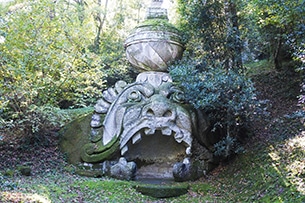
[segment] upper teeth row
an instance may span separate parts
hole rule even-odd
[[[139,131],[132,137],[132,144],[135,144],[141,141],[143,132]],[[173,134],[173,130],[168,127],[165,127],[161,129],[162,134],[168,136],[172,135]],[[144,130],[144,134],[147,135],[151,135],[155,134],[156,129],[154,128],[145,128]],[[174,130],[174,138],[180,143],[182,140],[183,136],[182,132],[175,132]],[[125,146],[121,148],[121,155],[124,155],[128,150],[128,148],[127,143]]]

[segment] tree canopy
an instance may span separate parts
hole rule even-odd
[[[114,0],[76,0],[70,1],[60,0],[52,1],[48,0],[30,1],[17,0],[4,4],[0,4],[0,103],[1,127],[23,121],[28,121],[27,116],[37,113],[39,108],[46,106],[51,106],[55,108],[72,108],[92,105],[106,86],[111,85],[117,78],[132,81],[133,72],[124,55],[123,43],[131,29],[144,19],[146,9],[149,2],[142,0]],[[262,59],[267,59],[271,61],[276,69],[288,68],[292,70],[304,70],[304,59],[305,3],[301,0],[278,1],[272,0],[261,1],[257,0],[168,0],[170,21],[180,29],[184,36],[186,49],[185,57],[200,61],[201,65],[220,67],[240,73],[244,72],[244,64]]]
[[[228,0],[182,1],[178,1],[178,11],[181,18],[180,25],[183,30],[187,31],[190,46],[189,51],[192,55],[203,57],[210,61],[219,61],[228,67],[241,67],[241,63],[240,58],[243,57],[243,62],[256,59],[263,57],[273,60],[275,68],[279,69],[283,60],[290,60],[294,57],[300,57],[300,53],[304,51],[304,7],[305,9],[304,1],[281,1],[269,0],[265,1],[253,0],[248,1],[236,0]],[[251,56],[246,55],[246,50],[250,48]],[[231,61],[232,66],[227,63]]]

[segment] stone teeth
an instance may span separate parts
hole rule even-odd
[[[92,119],[90,124],[92,128],[98,128],[102,126],[102,124],[101,120],[100,115],[96,114],[93,114]]]
[[[165,135],[170,136],[172,134],[172,130],[169,128],[163,128],[162,130],[162,134]]]
[[[186,154],[190,156],[191,155],[192,155],[191,151],[191,147],[187,147],[186,150]]]
[[[184,157],[183,164],[190,164],[190,160],[187,156],[187,158],[185,158]]]
[[[128,150],[128,146],[126,144],[121,150],[121,155],[123,156]]]
[[[178,133],[176,133],[174,137],[175,137],[175,140],[179,143],[181,143],[183,138],[183,134],[180,132]]]
[[[132,139],[132,144],[136,144],[137,143],[142,139],[141,134],[139,131],[138,133],[133,136]]]
[[[107,113],[108,110],[110,106],[110,105],[111,104],[106,101],[102,99],[100,99],[94,107],[96,112],[99,113]]]
[[[155,129],[147,128],[144,130],[144,133],[147,135],[153,135],[155,133]]]
[[[115,100],[117,96],[116,90],[115,92],[114,88],[108,88],[107,90],[103,91],[103,99],[110,103],[113,103]]]

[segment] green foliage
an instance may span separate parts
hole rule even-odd
[[[245,149],[237,142],[236,138],[233,138],[229,136],[227,136],[220,141],[214,145],[215,149],[214,155],[221,157],[225,157],[227,158],[231,156],[233,155],[231,154],[239,154],[245,151]]]
[[[248,79],[228,69],[228,71],[221,67],[213,67],[205,66],[202,64],[196,64],[190,60],[171,67],[170,73],[172,76],[175,83],[183,89],[186,101],[193,105],[195,108],[203,110],[211,120],[212,125],[214,125],[212,131],[219,129],[226,132],[224,136],[224,140],[217,144],[219,152],[225,151],[226,153],[219,153],[226,156],[230,155],[226,152],[233,152],[236,151],[235,145],[239,140],[239,139],[248,135],[243,132],[249,125],[249,119],[253,113],[258,103],[256,99],[255,90],[252,82]],[[222,149],[220,148],[226,144],[227,149]]]
[[[225,39],[225,21],[222,10],[224,6],[218,1],[212,1],[190,0],[186,1],[182,0],[178,0],[178,12],[180,15],[179,28],[184,32],[185,36],[185,41],[189,41],[186,47],[186,53],[194,57],[200,57],[204,56],[209,62],[217,61],[222,61],[224,56],[223,55]]]
[[[217,67],[204,66],[204,64],[197,64],[191,61],[186,61],[173,66],[170,71],[174,81],[185,90],[186,100],[188,101],[197,108],[201,108],[208,112],[211,112],[215,110],[224,110],[224,115],[229,114],[236,118],[240,116],[248,117],[252,112],[252,108],[256,100],[253,84],[250,80],[230,70],[228,71],[219,66]]]
[[[301,86],[301,94],[299,96],[299,101],[298,102],[302,109],[305,111],[305,84],[304,82]]]
[[[272,65],[269,61],[265,59],[266,60],[261,60],[253,62],[253,61],[249,63],[245,63],[244,65],[245,69],[245,74],[250,77],[252,77],[256,75],[261,75],[259,74],[267,73],[273,71],[272,66]]]
[[[5,176],[3,176],[0,172],[0,191],[10,190],[14,190],[17,186],[17,184]]]
[[[14,2],[1,7],[0,18],[0,39],[0,129],[14,129],[26,135],[33,134],[40,134],[44,130],[60,126],[69,119],[61,114],[57,115],[59,107],[67,108],[82,107],[94,104],[99,97],[108,79],[123,76],[125,80],[129,79],[126,60],[120,60],[124,53],[123,43],[124,35],[114,34],[122,33],[118,21],[114,20],[115,26],[111,24],[104,25],[105,30],[101,36],[99,50],[94,52],[91,48],[96,35],[92,14],[94,6],[80,8],[81,5],[74,2],[41,0],[42,1],[27,1],[18,3]]]
[[[304,158],[304,146],[300,147],[304,141],[304,136],[302,137],[297,137],[290,140],[279,141],[264,143],[261,142],[253,144],[248,152],[239,156],[237,160],[224,169],[214,180],[218,187],[218,191],[226,197],[226,202],[304,202],[305,187],[304,186],[304,178],[302,181],[302,174],[304,174],[304,162],[300,161]],[[282,125],[283,130],[288,126]]]
[[[5,21],[3,25],[5,36],[5,42],[1,44],[1,67],[2,95],[6,95],[5,101],[11,101],[15,96],[25,98],[23,102],[32,103],[39,105],[50,104],[57,105],[63,100],[71,100],[80,105],[84,104],[88,98],[96,95],[97,90],[103,87],[103,81],[99,79],[104,75],[101,69],[101,62],[98,56],[90,52],[86,48],[92,38],[93,34],[89,26],[80,27],[77,18],[73,18],[74,12],[73,6],[66,10],[64,2],[58,2],[61,6],[55,5],[52,1],[44,1],[23,3],[13,10],[11,14],[4,16]],[[13,5],[10,10],[14,9]]]
[[[47,136],[51,133],[49,132],[56,130],[61,127],[70,120],[71,120],[72,116],[68,113],[64,112],[57,107],[49,106],[51,105],[38,106],[34,104],[30,104],[32,105],[27,106],[19,111],[15,112],[11,115],[6,115],[6,118],[10,118],[14,120],[8,120],[2,119],[0,122],[0,129],[8,132],[10,131],[15,132],[16,136],[20,135],[24,140],[23,144],[28,145],[32,144],[45,145],[49,145],[49,140]]]
[[[305,115],[305,111],[303,110],[299,110],[283,116],[283,117],[276,119],[276,122],[273,122],[270,126],[272,129],[272,136],[276,137],[279,140],[283,140],[295,137],[295,135],[297,135],[301,134],[304,129],[305,125],[305,119],[304,121]],[[281,127],[283,126],[288,126],[285,128]]]
[[[201,58],[205,58],[209,64],[219,63],[223,63],[228,67],[241,68],[241,50],[243,60],[248,62],[255,59],[270,59],[275,68],[292,68],[294,69],[300,67],[299,63],[287,63],[304,55],[305,6],[303,1],[296,1],[292,0],[286,1],[268,0],[264,1],[256,0],[247,1],[233,0],[221,0],[215,1],[209,0],[203,1],[197,0],[193,1],[187,0],[188,1],[178,0],[178,12],[180,16],[179,26],[186,34],[188,41],[186,52],[192,57]],[[233,62],[233,66],[226,65]]]
[[[188,183],[190,187],[187,194],[173,198],[158,199],[142,195],[132,187],[140,183],[123,181],[106,178],[92,178],[76,176],[64,170],[63,166],[57,167],[57,170],[51,167],[44,171],[36,174],[30,178],[26,178],[19,176],[12,178],[3,177],[7,181],[14,185],[14,191],[0,192],[0,201],[7,202],[13,202],[13,200],[8,200],[4,194],[16,192],[19,196],[24,195],[29,196],[34,193],[52,202],[71,202],[75,201],[92,202],[150,202],[159,201],[171,203],[176,202],[265,202],[305,202],[305,196],[304,178],[305,170],[304,165],[305,137],[301,135],[290,139],[279,141],[272,140],[268,142],[262,141],[258,141],[252,145],[250,150],[238,157],[228,165],[219,168],[215,173],[208,175],[208,178]],[[288,125],[281,125],[284,130]],[[38,198],[31,201],[39,201]]]
[[[152,30],[161,31],[165,31],[178,32],[177,28],[166,20],[162,19],[148,19],[144,21],[139,25],[142,26],[151,26],[150,29]]]
[[[260,57],[262,56],[270,58],[277,69],[284,68],[291,68],[295,69],[299,64],[288,65],[282,62],[290,61],[294,58],[298,58],[304,52],[304,38],[305,6],[304,1],[295,1],[291,0],[287,1],[267,0],[266,1],[252,0],[251,1],[245,2],[241,1],[240,8],[240,17],[242,26],[243,38],[248,44],[250,50],[255,50],[256,54]]]
[[[252,2],[258,10],[255,11],[257,12],[259,19],[259,24],[262,28],[263,27],[270,25],[278,28],[291,29],[294,27],[286,27],[289,26],[295,26],[297,23],[300,27],[299,21],[300,22],[305,19],[299,19],[304,11],[305,13],[304,6],[304,2],[302,1],[281,1],[271,0],[263,1],[253,0]]]
[[[204,1],[198,0],[178,0],[178,12],[180,15],[180,20],[179,25],[180,29],[186,33],[185,36],[188,42],[186,45],[186,52],[193,58],[204,58],[208,64],[213,65],[220,63],[224,64],[226,69],[241,69],[242,67],[241,55],[242,43],[240,37],[239,28],[237,18],[236,1],[224,0],[213,1],[209,0]]]

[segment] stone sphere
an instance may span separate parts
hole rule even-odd
[[[132,65],[134,67],[141,71],[154,71],[167,72],[168,67],[173,61],[181,59],[183,54],[184,48],[181,38],[177,29],[167,22],[163,20],[158,21],[154,20],[154,21],[141,25],[134,29],[130,36],[126,39],[125,44],[126,54],[127,58]]]

